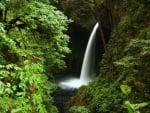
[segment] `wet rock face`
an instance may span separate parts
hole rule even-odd
[[[91,31],[89,31],[74,23],[72,23],[69,27],[69,31],[68,31],[71,38],[70,39],[69,47],[72,51],[72,53],[68,56],[67,57],[67,61],[66,59],[67,65],[67,66],[71,72],[72,72],[78,75],[80,74],[81,67],[83,59],[84,54],[86,47],[87,42]]]

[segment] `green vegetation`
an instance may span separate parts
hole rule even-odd
[[[127,85],[121,85],[120,88],[123,94],[127,96],[128,98],[128,96],[131,92],[131,88]]]
[[[58,109],[53,104],[53,99],[52,94],[57,87],[55,83],[54,76],[53,74],[60,71],[66,67],[64,60],[65,56],[71,51],[68,47],[69,38],[66,34],[68,27],[68,25],[71,21],[53,5],[57,4],[58,0],[1,0],[0,5],[0,113],[59,113]],[[108,62],[104,54],[100,64],[99,76],[89,84],[89,86],[82,87],[79,91],[76,96],[72,97],[66,105],[69,113],[145,113],[150,113],[150,106],[149,102],[150,98],[150,34],[150,13],[149,0],[126,0],[122,1],[118,0],[110,1],[112,0],[99,0],[98,4],[99,8],[106,8],[109,12],[110,21],[112,21],[113,30],[108,44],[108,48],[111,53],[112,59]],[[90,26],[94,19],[93,16],[92,1],[90,0],[86,1],[82,0],[78,2],[74,0],[60,2],[64,5],[63,10],[81,26],[85,27]],[[78,11],[73,5],[79,6]],[[83,20],[88,20],[85,24]],[[83,5],[84,7],[80,6],[80,2]],[[75,13],[71,11],[75,9]]]
[[[53,99],[51,95],[56,88],[53,78],[52,74],[56,71],[65,67],[65,62],[63,61],[66,54],[70,52],[69,48],[67,46],[69,39],[65,32],[70,21],[62,12],[58,11],[56,7],[52,6],[56,1],[52,0],[48,0],[44,1],[40,0],[20,0],[1,0],[0,5],[0,113],[7,113],[9,112],[14,113],[58,113],[57,107],[53,106]]]
[[[147,102],[135,104],[131,104],[129,100],[126,100],[123,105],[123,108],[126,108],[128,112],[129,113],[140,113],[140,109],[150,104]],[[121,85],[120,87],[123,94],[127,97],[128,97],[128,96],[131,92],[131,87],[130,87],[127,85]]]
[[[138,1],[134,0],[130,1],[128,0],[120,2],[118,0],[112,1],[112,7],[108,7],[111,5],[107,5],[107,0],[102,5],[104,5],[113,11],[113,15],[114,14],[112,18],[115,19],[118,17],[119,22],[115,25],[108,44],[109,51],[111,52],[112,60],[108,62],[105,55],[103,57],[100,64],[100,71],[99,76],[80,92],[77,96],[78,98],[80,95],[80,98],[85,107],[89,108],[90,113],[144,113],[150,113],[150,108],[149,104],[150,96],[150,78],[149,80],[150,72],[150,26],[149,28],[150,22],[150,16],[149,12],[150,8],[148,5],[150,1],[144,1],[140,0]],[[82,106],[79,102],[78,106]],[[118,7],[118,10],[113,9]],[[124,14],[123,11],[127,11]],[[126,4],[126,6],[123,5]]]
[[[69,112],[72,113],[90,113],[89,109],[84,107],[85,106],[76,107],[78,106],[74,106],[70,108]]]
[[[93,12],[93,4],[92,0],[79,0],[81,1],[73,0],[59,0],[60,4],[61,4],[61,8],[65,13],[66,14],[72,19],[76,22],[75,23],[82,27],[86,29],[91,30],[91,26],[93,25],[93,22],[95,22],[95,18]]]

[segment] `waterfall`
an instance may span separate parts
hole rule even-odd
[[[97,23],[96,23],[89,38],[89,39],[86,49],[84,57],[82,66],[81,71],[80,77],[81,81],[85,82],[90,80],[92,76],[94,73],[94,69],[95,55],[95,41],[96,37],[95,39],[96,35],[96,32],[98,28],[99,24]]]
[[[59,85],[60,87],[64,89],[69,88],[78,88],[83,85],[87,85],[90,80],[91,82],[92,76],[94,73],[94,65],[95,59],[94,61],[95,57],[95,48],[96,32],[98,28],[99,25],[98,22],[97,22],[94,27],[89,38],[89,39],[86,49],[82,65],[80,76],[80,78],[69,78],[66,80],[60,82]]]

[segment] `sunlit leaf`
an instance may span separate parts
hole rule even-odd
[[[122,93],[123,91],[123,94],[127,95],[131,93],[131,87],[130,87],[127,85],[122,85],[120,86]]]

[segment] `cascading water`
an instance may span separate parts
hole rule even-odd
[[[92,76],[94,73],[94,69],[95,55],[95,41],[96,37],[95,39],[96,35],[96,31],[98,28],[99,25],[100,24],[96,23],[93,29],[88,42],[84,57],[82,66],[81,70],[80,79],[81,81],[86,82],[90,81]]]
[[[89,81],[90,82],[92,79],[92,77],[94,73],[94,64],[95,60],[94,62],[95,56],[95,42],[96,32],[98,28],[99,24],[97,23],[96,23],[89,38],[89,39],[85,53],[82,66],[81,71],[80,77],[79,79],[75,78],[69,78],[66,80],[59,82],[59,86],[64,89],[69,88],[78,88],[83,85],[87,85]]]

